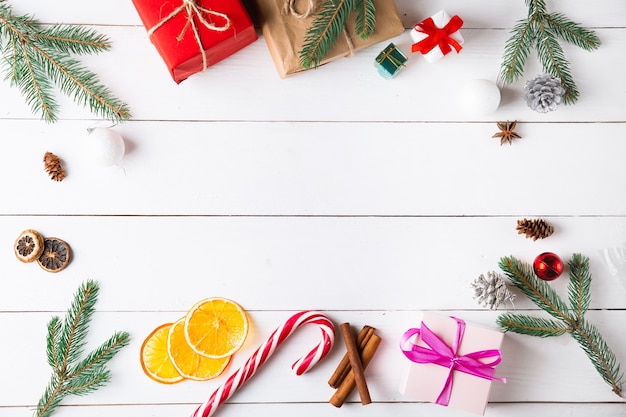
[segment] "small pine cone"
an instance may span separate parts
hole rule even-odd
[[[482,273],[471,285],[474,289],[474,296],[473,298],[477,300],[479,304],[492,310],[497,309],[501,303],[508,301],[512,302],[515,296],[509,290],[502,276],[494,272],[489,271],[486,278]]]
[[[518,220],[516,229],[518,232],[518,234],[525,234],[526,238],[532,238],[534,242],[538,239],[543,239],[552,235],[554,231],[554,227],[546,221],[542,219],[533,219],[529,220],[525,218],[522,220]]]
[[[50,152],[46,152],[43,159],[45,171],[49,174],[50,178],[55,181],[62,181],[65,177],[65,171],[62,166],[60,158],[54,154]]]
[[[524,98],[531,109],[541,113],[546,113],[550,111],[556,110],[557,106],[561,103],[566,92],[560,79],[549,74],[544,74],[538,76],[532,80],[527,81],[524,88]]]

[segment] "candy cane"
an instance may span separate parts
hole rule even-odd
[[[254,375],[257,370],[274,352],[278,346],[301,326],[309,323],[317,325],[322,330],[322,339],[316,347],[293,364],[292,368],[298,376],[309,370],[328,354],[332,347],[334,340],[334,325],[327,317],[320,313],[312,311],[302,311],[295,314],[273,332],[270,336],[251,356],[242,367],[229,377],[227,381],[213,392],[209,399],[197,408],[192,417],[211,417],[218,407],[227,400],[248,380]]]

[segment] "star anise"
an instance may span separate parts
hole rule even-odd
[[[497,125],[500,130],[500,132],[495,133],[491,138],[500,138],[500,146],[507,141],[512,144],[513,139],[520,138],[522,137],[514,131],[517,123],[517,121],[509,122],[508,120],[505,122],[497,122]]]

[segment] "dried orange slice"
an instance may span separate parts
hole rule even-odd
[[[152,379],[161,383],[172,384],[184,380],[177,370],[174,366],[168,354],[167,344],[169,331],[173,323],[166,323],[154,329],[148,337],[144,341],[141,347],[140,354],[140,360],[142,368],[145,374]]]
[[[245,311],[236,303],[228,299],[215,297],[199,301],[189,310],[185,318],[184,332],[187,342],[196,353],[212,358],[222,358],[233,355],[244,343],[248,330],[248,321]]]
[[[194,380],[201,381],[212,379],[222,374],[230,362],[232,356],[216,359],[200,355],[191,348],[185,339],[184,329],[185,317],[172,324],[169,331],[167,347],[169,356],[174,366],[180,375],[186,378]]]

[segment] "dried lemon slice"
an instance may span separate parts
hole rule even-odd
[[[217,359],[203,356],[194,351],[187,343],[184,333],[184,317],[172,325],[169,330],[167,347],[169,356],[178,373],[184,377],[193,380],[202,381],[215,378],[222,374],[230,362],[231,356]]]
[[[187,342],[196,353],[212,358],[222,358],[233,355],[244,343],[248,330],[248,321],[245,311],[236,303],[228,299],[215,297],[202,300],[195,304],[188,312],[185,318],[184,332]]]
[[[173,323],[166,323],[154,329],[148,337],[144,341],[141,347],[140,354],[140,360],[142,368],[145,374],[152,379],[160,383],[171,384],[185,380],[174,366],[169,356],[167,347],[169,331]]]
[[[44,250],[44,237],[38,232],[32,229],[29,229],[22,231],[16,240],[14,246],[15,256],[22,262],[29,263],[38,259]]]
[[[70,246],[64,241],[57,238],[44,238],[44,248],[42,253],[38,259],[38,263],[42,269],[46,270],[46,271],[55,273],[64,269],[70,263]]]

